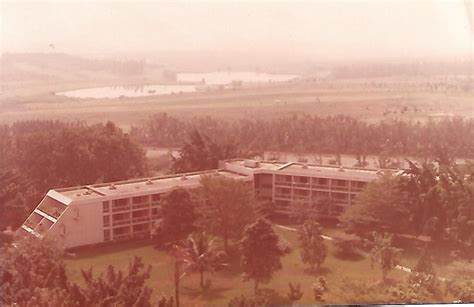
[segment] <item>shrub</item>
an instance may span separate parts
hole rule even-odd
[[[288,254],[292,252],[293,248],[290,242],[284,238],[280,236],[279,235],[279,240],[277,244],[278,248],[282,254]]]
[[[327,282],[325,278],[324,277],[320,277],[317,282],[313,284],[313,292],[314,298],[315,300],[323,302],[324,300],[323,295],[328,291]]]
[[[300,284],[299,283],[294,286],[290,281],[289,286],[289,291],[287,294],[288,299],[293,302],[296,301],[300,300],[303,295],[303,293],[300,288]]]

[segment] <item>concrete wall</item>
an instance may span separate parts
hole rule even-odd
[[[53,225],[48,234],[55,238],[65,248],[69,248],[77,246],[101,243],[104,241],[103,232],[103,221],[102,202],[96,201],[97,202],[75,204],[71,203],[58,221]]]

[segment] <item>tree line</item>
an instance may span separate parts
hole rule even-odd
[[[0,126],[0,180],[2,184],[0,188],[0,206],[3,212],[10,212],[0,215],[0,228],[10,225],[17,226],[22,222],[49,189],[103,182],[122,180],[145,175],[146,171],[145,155],[143,149],[119,128],[112,123],[100,124],[90,126],[80,122],[68,123],[57,121],[26,121]]]
[[[350,154],[360,156],[362,160],[368,155],[410,156],[428,159],[439,156],[439,152],[444,152],[451,158],[474,158],[474,120],[459,117],[440,120],[428,120],[424,122],[417,121],[389,120],[372,123],[341,115],[324,117],[307,115],[295,115],[271,119],[248,119],[224,120],[208,117],[196,117],[184,120],[170,116],[165,113],[160,113],[150,117],[143,125],[132,127],[131,134],[134,139],[146,146],[169,147],[181,147],[187,136],[193,131],[197,131],[203,136],[222,144],[236,144],[240,150],[261,152],[266,151],[287,151],[299,153],[344,154]]]
[[[410,168],[404,171],[402,175],[396,176],[387,174],[378,180],[370,183],[365,188],[357,197],[355,205],[348,208],[341,217],[341,221],[349,232],[355,233],[363,237],[372,231],[388,232],[416,237],[424,235],[430,239],[430,248],[443,254],[449,251],[458,251],[459,256],[472,261],[474,253],[474,166],[469,164],[463,167],[452,164],[445,164],[425,163],[421,165],[410,164]]]

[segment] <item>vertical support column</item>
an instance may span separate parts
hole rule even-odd
[[[349,190],[348,188],[349,194],[349,204],[347,205],[351,206],[352,204],[352,180],[349,180]]]
[[[273,172],[272,177],[272,202],[275,203],[275,195],[276,191],[275,193],[276,189],[275,184],[276,180],[276,176]]]
[[[132,214],[133,202],[131,197],[127,199],[127,201],[129,205],[129,225],[130,237],[133,238],[133,212]]]

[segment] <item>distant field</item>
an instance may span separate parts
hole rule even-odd
[[[275,228],[279,234],[289,241],[293,247],[293,251],[282,259],[283,269],[276,273],[269,284],[260,286],[267,291],[274,292],[285,297],[288,292],[288,282],[299,283],[304,294],[302,299],[297,303],[304,304],[315,303],[312,294],[312,286],[319,276],[325,276],[328,282],[329,290],[326,296],[326,303],[333,304],[347,303],[341,300],[341,287],[344,278],[375,283],[381,280],[381,270],[377,267],[372,269],[369,260],[365,258],[354,260],[343,260],[334,256],[334,247],[330,241],[326,241],[329,248],[328,256],[319,274],[310,274],[304,270],[308,267],[302,263],[295,232],[278,228]],[[124,243],[91,251],[78,252],[77,258],[66,261],[68,276],[74,281],[81,282],[80,268],[93,267],[96,273],[103,272],[109,264],[126,269],[129,261],[134,256],[141,256],[144,262],[153,266],[148,285],[154,289],[153,296],[164,294],[168,296],[174,294],[172,278],[173,274],[172,258],[164,252],[156,250],[150,243],[137,243]],[[207,278],[212,279],[212,286],[208,292],[202,293],[199,287],[198,275],[194,274],[184,279],[182,283],[182,301],[184,306],[225,306],[230,299],[236,296],[253,294],[253,282],[242,282],[240,267],[238,261],[234,261],[229,267],[213,275],[207,274]],[[394,281],[402,281],[408,276],[405,272],[394,270],[388,276]],[[412,257],[408,256],[401,260],[401,265],[412,266],[416,260]],[[446,273],[451,272],[445,268],[442,272]],[[437,266],[437,272],[441,271]]]
[[[138,125],[152,113],[165,112],[177,117],[202,116],[213,116],[226,119],[245,118],[271,118],[296,114],[316,114],[321,116],[343,114],[370,121],[393,118],[399,118],[415,120],[425,120],[429,117],[438,117],[458,115],[466,117],[474,117],[474,103],[472,93],[450,90],[433,90],[415,80],[389,79],[341,80],[319,82],[304,82],[254,87],[237,90],[217,90],[208,92],[134,98],[104,99],[74,99],[53,95],[56,91],[110,84],[110,82],[83,82],[41,85],[6,91],[0,96],[0,123],[11,123],[19,120],[42,119],[55,119],[71,121],[79,120],[93,123],[111,120],[126,129],[133,125]],[[128,84],[139,82],[136,80]]]

